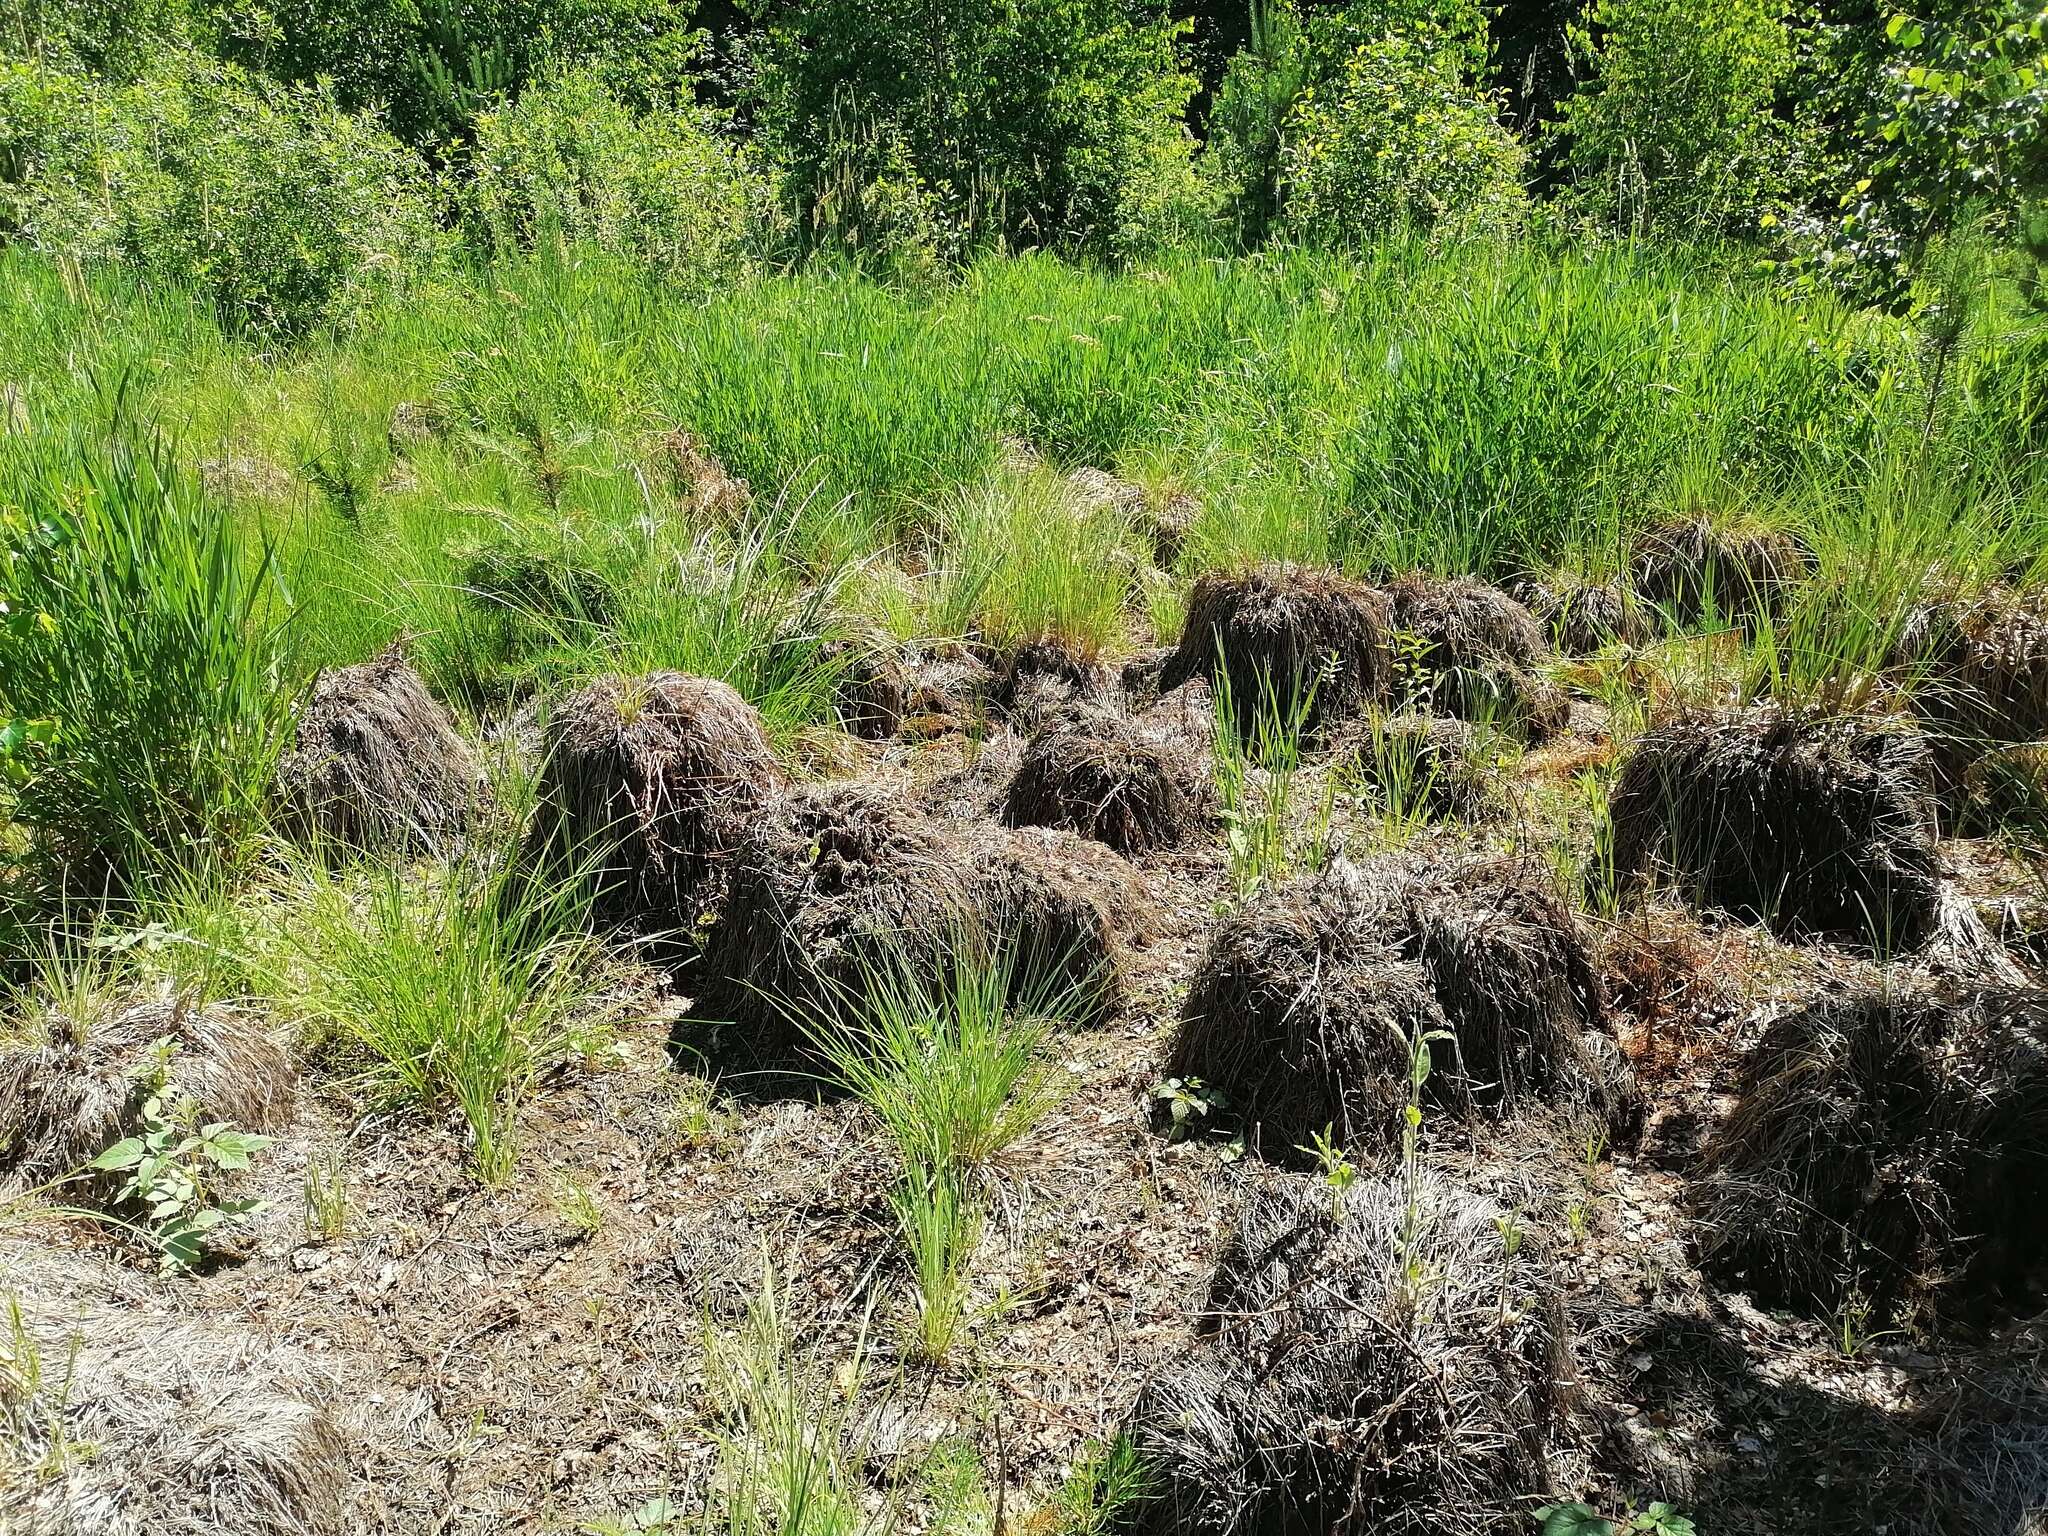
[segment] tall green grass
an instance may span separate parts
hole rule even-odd
[[[1035,1127],[1059,1100],[1058,1080],[1041,1055],[1048,1020],[1077,1014],[1085,1008],[1088,982],[1056,979],[1057,966],[1037,985],[1018,988],[1018,955],[1012,947],[992,953],[963,933],[946,946],[957,958],[937,976],[919,971],[905,955],[870,967],[848,1009],[799,1021],[831,1080],[868,1106],[893,1144],[902,1175],[890,1196],[912,1265],[917,1320],[912,1332],[919,1354],[936,1363],[948,1358],[965,1323],[971,1264],[982,1235],[984,1216],[978,1179],[1000,1155]]]
[[[31,856],[63,898],[128,897],[153,878],[181,870],[234,867],[250,852],[263,830],[270,777],[288,725],[295,680],[288,661],[288,600],[266,544],[181,468],[163,443],[118,421],[104,437],[83,430],[9,455],[0,469],[7,498],[0,589],[7,613],[0,653],[0,716],[48,721],[52,740],[28,755],[12,813],[29,835]]]
[[[587,931],[588,881],[544,882],[508,855],[414,871],[376,866],[338,877],[316,862],[302,863],[271,992],[278,1007],[302,1019],[361,1090],[385,1104],[458,1112],[466,1127],[473,1170],[482,1182],[496,1186],[510,1178],[517,1156],[516,1114],[542,1071],[591,1030],[587,1005],[603,956]]]
[[[1938,378],[1911,328],[1675,251],[1482,243],[1442,248],[1400,240],[1349,255],[1280,250],[1225,261],[1173,255],[1142,271],[1085,270],[1042,256],[987,259],[948,281],[893,288],[844,271],[754,275],[715,295],[685,294],[591,251],[553,251],[443,278],[434,302],[374,309],[355,327],[275,354],[219,334],[200,305],[108,274],[69,274],[25,252],[0,254],[19,302],[0,310],[0,353],[28,417],[11,459],[94,415],[94,380],[120,376],[198,456],[259,471],[226,491],[248,539],[269,539],[297,601],[296,671],[364,656],[400,634],[441,693],[485,711],[599,665],[665,664],[727,676],[790,732],[829,718],[829,682],[808,659],[837,624],[1113,646],[1144,616],[1171,625],[1177,584],[1208,566],[1272,557],[1499,574],[1554,564],[1611,571],[1642,522],[1698,503],[1813,529],[1823,560],[1892,577],[1926,540],[1887,506],[1963,509],[2005,569],[2034,568],[2048,547],[2048,445],[2040,434],[2032,321],[1972,332]],[[1201,513],[1171,572],[1116,517],[1059,518],[1056,472],[1085,462],[1191,492]],[[549,549],[593,564],[620,599],[605,619],[480,604],[468,574],[479,548]],[[664,478],[657,438],[680,425],[754,485],[756,513],[741,527],[699,527]],[[429,401],[449,424],[431,443],[384,444],[382,430],[398,400]],[[1021,476],[996,467],[1007,435],[1027,441],[1053,468]],[[1824,670],[1829,640],[1776,636]],[[864,579],[875,563],[902,568],[902,579]],[[1805,665],[1763,657],[1763,674]],[[846,612],[877,595],[887,612]]]

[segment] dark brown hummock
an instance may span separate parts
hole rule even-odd
[[[1645,732],[1622,767],[1610,801],[1617,873],[1644,878],[1668,870],[1696,902],[1766,925],[1781,936],[1860,944],[1887,950],[1915,947],[1929,937],[1938,919],[1941,889],[1926,743],[1919,733],[1882,719],[1806,718],[1761,706],[1747,711],[1680,717]]]
[[[1544,1259],[1528,1244],[1504,1256],[1499,1207],[1433,1175],[1421,1177],[1413,1209],[1400,1179],[1360,1183],[1343,1198],[1340,1214],[1322,1183],[1292,1179],[1255,1188],[1218,1260],[1204,1310],[1204,1336],[1146,1383],[1124,1428],[1151,1477],[1130,1524],[1148,1536],[1322,1536],[1330,1531],[1400,1531],[1413,1536],[1459,1536],[1501,1528],[1506,1496],[1549,1487],[1551,1453],[1559,1448],[1572,1370],[1559,1291]],[[1426,1289],[1414,1295],[1398,1257],[1405,1250]]]
[[[1239,720],[1251,720],[1269,694],[1284,706],[1314,688],[1307,724],[1315,731],[1352,716],[1385,697],[1391,677],[1390,653],[1391,607],[1384,593],[1330,570],[1290,565],[1265,565],[1242,574],[1210,573],[1196,582],[1179,645],[1162,670],[1159,686],[1163,694],[1196,677],[1213,679],[1219,655]]]
[[[941,975],[965,947],[982,959],[1012,953],[1019,990],[1072,982],[1095,1014],[1115,1006],[1118,958],[1125,934],[1142,927],[1145,899],[1134,872],[1107,849],[1064,834],[1021,832],[931,817],[878,789],[823,784],[796,789],[771,805],[734,851],[725,914],[712,930],[701,968],[696,1017],[744,1023],[765,1056],[785,1050],[804,1022],[828,1017],[862,996],[876,975]]]
[[[1500,728],[1531,740],[1543,740],[1563,727],[1569,705],[1563,693],[1536,670],[1549,651],[1542,629],[1528,609],[1497,587],[1470,577],[1439,578],[1413,572],[1388,584],[1397,648],[1413,646],[1412,675],[1404,684],[1434,710]]]
[[[282,1045],[256,1023],[221,1005],[201,1007],[161,997],[110,1009],[101,1018],[77,1019],[51,1014],[27,1020],[27,1028],[0,1044],[0,1168],[28,1187],[73,1173],[115,1142],[140,1130],[139,1112],[160,1070],[175,1096],[196,1106],[201,1121],[225,1121],[240,1130],[274,1130],[290,1120],[297,1076]],[[161,1055],[160,1041],[172,1042],[168,1057]]]
[[[1028,743],[1005,795],[1004,818],[1009,825],[1063,827],[1133,857],[1176,845],[1209,823],[1214,813],[1214,789],[1199,752],[1187,739],[1148,727],[1114,710],[1084,708],[1060,712],[1038,729]]]
[[[1963,785],[1971,764],[1989,747],[2048,740],[2048,593],[1997,591],[1968,604],[1944,603],[1920,610],[1909,620],[1898,647],[1900,664],[1914,679],[1914,704],[1932,738],[1940,784],[1951,792]]]
[[[1786,593],[1809,575],[1814,561],[1805,546],[1789,532],[1765,528],[1726,528],[1705,517],[1696,517],[1657,523],[1640,532],[1630,552],[1630,573],[1635,592],[1644,601],[1681,622],[1692,623],[1711,617],[1723,622],[1743,622],[1776,610]]]
[[[896,735],[911,705],[911,680],[897,647],[878,637],[829,641],[819,653],[833,677],[833,701],[841,726],[850,733],[865,740],[885,740]]]
[[[717,893],[717,876],[745,828],[786,778],[755,711],[730,684],[673,672],[657,672],[642,678],[602,677],[560,702],[548,719],[533,837],[541,853],[597,880],[595,910],[600,919],[660,933],[689,928]]]
[[[1110,688],[1111,674],[1105,663],[1072,644],[1050,636],[1021,642],[1000,660],[992,697],[1005,713],[1032,723],[1060,709],[1098,697]]]
[[[1908,1312],[1980,1316],[1996,1302],[2021,1304],[2038,1295],[2048,1257],[2048,1226],[2040,1217],[2048,1191],[2048,996],[2029,988],[1943,998],[1909,985],[1820,1001],[1779,1018],[1744,1066],[1739,1104],[1707,1151],[1705,1174],[1692,1197],[1704,1267],[1763,1301],[1834,1319],[1847,1306],[1870,1306],[1873,1323]]]
[[[292,741],[278,763],[275,788],[281,825],[290,836],[335,851],[446,852],[470,828],[487,799],[486,780],[475,752],[457,732],[450,717],[394,647],[369,662],[321,673],[299,714]]]
[[[1345,1148],[1376,1154],[1394,1146],[1408,1096],[1409,1046],[1418,1031],[1446,1030],[1452,1040],[1435,1044],[1425,1102],[1438,1113],[1506,1115],[1546,1102],[1591,1104],[1618,1134],[1631,1135],[1641,1120],[1641,1099],[1608,1034],[1603,991],[1573,916],[1525,870],[1485,860],[1447,869],[1403,861],[1340,868],[1281,888],[1219,928],[1196,975],[1164,1070],[1218,1088],[1243,1115],[1264,1155],[1286,1161],[1327,1125]]]
[[[1647,616],[1627,588],[1619,584],[1591,582],[1560,571],[1540,577],[1524,577],[1508,583],[1505,589],[1526,607],[1548,633],[1554,646],[1566,655],[1588,656],[1614,643],[1639,644],[1651,637]]]

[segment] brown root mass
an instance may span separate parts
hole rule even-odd
[[[885,740],[897,734],[911,705],[911,678],[896,647],[878,638],[830,641],[820,652],[822,662],[831,670],[834,688],[834,706],[841,725],[848,733],[867,740]]]
[[[953,732],[973,731],[986,717],[989,696],[997,684],[989,665],[960,645],[937,649],[908,651],[902,657],[907,683],[901,734],[912,739],[927,739]]]
[[[1549,652],[1541,627],[1527,608],[1501,589],[1472,577],[1439,578],[1412,572],[1387,584],[1395,628],[1423,645],[1422,667],[1434,672],[1480,667],[1499,660],[1528,668]]]
[[[1003,817],[1010,826],[1058,826],[1103,843],[1125,855],[1139,855],[1177,845],[1208,824],[1213,814],[1214,789],[1199,754],[1161,731],[1149,730],[1125,715],[1103,708],[1064,711],[1039,728],[1030,740],[1006,792]]]
[[[733,859],[726,909],[706,945],[695,1012],[698,1018],[741,1022],[765,1056],[783,1051],[805,1023],[829,1019],[864,997],[876,976],[940,976],[959,958],[1012,957],[1014,986],[1021,993],[1070,982],[1092,1018],[1115,1006],[1123,932],[1142,925],[1144,898],[1134,873],[1101,846],[1054,834],[1008,833],[984,824],[960,824],[926,816],[881,791],[827,784],[795,790],[772,805],[740,842]]]
[[[678,499],[692,523],[736,524],[744,519],[752,504],[752,492],[747,480],[731,476],[724,465],[694,432],[680,428],[662,434],[658,442]]]
[[[1705,1173],[1692,1198],[1704,1266],[1763,1300],[1831,1319],[1849,1305],[1867,1305],[1880,1322],[1914,1307],[1937,1313],[1981,1313],[1993,1301],[2021,1302],[2037,1294],[2048,1257],[2048,1227],[2039,1218],[2048,1189],[2048,997],[2036,990],[1998,990],[1950,1000],[1918,991],[1870,989],[1803,1007],[1778,1019],[1744,1066],[1739,1104],[1708,1149]]]
[[[1270,694],[1284,707],[1314,688],[1307,724],[1315,730],[1349,717],[1386,695],[1391,676],[1391,606],[1383,593],[1331,571],[1291,565],[1266,565],[1240,575],[1213,572],[1196,582],[1179,645],[1161,672],[1160,691],[1168,693],[1194,677],[1213,679],[1219,653],[1238,719],[1248,722]]]
[[[404,455],[410,450],[429,444],[447,431],[446,413],[430,402],[402,400],[393,405],[387,428],[387,446],[394,455]]]
[[[457,732],[450,717],[394,648],[369,662],[321,673],[299,714],[291,743],[279,760],[275,793],[281,825],[290,836],[336,851],[447,852],[472,825],[487,799],[487,782],[475,752]]]
[[[1631,1134],[1640,1120],[1640,1096],[1615,1054],[1598,1043],[1606,1029],[1604,996],[1575,923],[1563,906],[1519,870],[1483,861],[1449,870],[1389,863],[1297,881],[1219,927],[1196,975],[1165,1066],[1169,1075],[1198,1078],[1226,1095],[1251,1126],[1263,1154],[1284,1160],[1328,1125],[1347,1148],[1376,1153],[1393,1145],[1408,1098],[1409,1046],[1419,1031],[1445,1030],[1451,1038],[1432,1047],[1434,1066],[1424,1092],[1429,1107],[1456,1115],[1511,1115],[1545,1101],[1595,1105],[1619,1134]]]
[[[1898,948],[1921,944],[1937,925],[1941,884],[1925,741],[1916,733],[1878,719],[1803,718],[1769,707],[1738,712],[1682,717],[1647,731],[1624,764],[1611,797],[1615,866],[1622,875],[1643,876],[1668,869],[1696,903],[1767,925],[1782,936]]]
[[[619,597],[609,576],[568,551],[493,544],[481,548],[465,562],[462,575],[463,594],[489,612],[517,615],[554,625],[609,626],[615,618]]]
[[[1408,1193],[1399,1179],[1363,1184],[1350,1191],[1339,1214],[1323,1186],[1292,1179],[1255,1190],[1217,1263],[1205,1314],[1206,1336],[1146,1384],[1124,1428],[1151,1477],[1132,1528],[1159,1536],[1317,1536],[1341,1529],[1455,1536],[1519,1526],[1526,1492],[1549,1487],[1550,1455],[1562,1436],[1571,1370],[1558,1291],[1543,1262],[1527,1247],[1504,1260],[1497,1206],[1432,1175],[1418,1186],[1412,1234]],[[1397,1257],[1404,1249],[1429,1277],[1424,1298],[1411,1293]]]
[[[51,1013],[28,1019],[24,1029],[0,1045],[0,1168],[29,1188],[76,1171],[114,1143],[139,1130],[142,1102],[160,1089],[195,1107],[202,1121],[224,1121],[242,1130],[272,1130],[290,1120],[297,1080],[289,1055],[269,1033],[239,1014],[220,1006],[197,1007],[169,997],[114,1007],[99,1018],[74,1019]]]
[[[1649,619],[1627,588],[1618,584],[1590,582],[1561,572],[1542,577],[1525,577],[1509,583],[1506,590],[1529,610],[1559,651],[1571,655],[1590,655],[1616,643],[1638,645],[1651,637]]]
[[[1776,610],[1789,590],[1809,575],[1813,558],[1797,537],[1777,529],[1725,529],[1704,516],[1655,524],[1641,532],[1630,553],[1630,572],[1635,591],[1643,600],[1680,622],[1693,623],[1710,617],[1727,622],[1743,622]]]
[[[690,927],[714,895],[721,866],[749,822],[784,781],[784,773],[753,708],[726,682],[658,671],[643,678],[602,677],[558,704],[548,721],[533,837],[544,855],[596,881],[594,909],[601,920],[657,931]]]
[[[1097,658],[1064,641],[1048,637],[1023,642],[1002,659],[993,693],[995,701],[1007,714],[1031,720],[1041,719],[1063,707],[1099,696],[1110,687],[1110,670]]]

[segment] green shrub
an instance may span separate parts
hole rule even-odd
[[[472,216],[498,247],[530,248],[542,242],[587,243],[628,256],[666,275],[701,282],[730,272],[740,264],[768,203],[767,190],[742,152],[715,132],[706,114],[690,106],[636,113],[587,69],[553,75],[522,93],[517,101],[479,118],[467,189]]]
[[[1122,252],[1142,248],[1172,228],[1195,198],[1189,140],[1180,121],[1193,87],[1176,58],[1179,27],[1139,0],[1049,0],[1001,9],[951,0],[937,6],[901,0],[792,0],[764,36],[759,111],[772,143],[790,168],[792,196],[807,230],[835,234],[834,219],[818,217],[822,206],[845,199],[846,142],[899,150],[913,181],[930,191],[948,224],[968,237]]]
[[[31,65],[0,74],[0,168],[11,172],[4,212],[20,234],[41,248],[86,258],[118,260],[157,280],[192,285],[208,295],[228,323],[289,332],[351,315],[379,291],[420,270],[434,256],[437,240],[422,163],[368,119],[349,116],[318,91],[282,88],[193,53],[168,53],[132,86],[74,79]]]
[[[552,69],[591,63],[601,69],[605,83],[639,107],[684,96],[699,37],[683,21],[690,11],[661,0],[274,0],[266,8],[275,24],[269,34],[236,44],[228,50],[237,61],[289,81],[330,81],[337,99],[349,110],[379,108],[400,140],[424,151],[445,152],[470,140],[478,118]]]
[[[1466,80],[1464,51],[1444,40],[1401,33],[1359,45],[1326,87],[1306,93],[1292,114],[1282,161],[1286,222],[1311,238],[1350,242],[1411,228],[1464,235],[1513,226],[1524,211],[1525,154],[1513,134],[1500,124],[1494,97]]]
[[[57,894],[135,893],[154,876],[231,863],[251,846],[264,825],[264,804],[292,702],[279,616],[282,608],[267,549],[245,539],[228,511],[174,471],[160,448],[131,448],[118,439],[112,449],[42,464],[5,488],[19,518],[0,530],[0,608],[8,622],[0,644],[0,717],[49,722],[50,740],[28,753],[13,809]]]
[[[1752,232],[1763,209],[1783,191],[1791,140],[1771,109],[1795,62],[1782,0],[1733,0],[1707,7],[1684,0],[1596,0],[1573,40],[1591,59],[1592,74],[1565,104],[1561,131],[1578,211],[1597,223],[1626,231],[1713,236]]]

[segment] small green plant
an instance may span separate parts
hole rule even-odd
[[[44,1346],[28,1326],[18,1296],[7,1297],[5,1330],[0,1336],[0,1430],[0,1482],[15,1486],[7,1475],[39,1441],[42,1447],[25,1469],[35,1483],[60,1477],[76,1456],[88,1453],[90,1448],[78,1446],[71,1437],[67,1410],[82,1336],[74,1332],[61,1369],[53,1371],[46,1360]]]
[[[337,1241],[345,1232],[350,1208],[345,1160],[341,1148],[309,1156],[302,1183],[302,1199],[305,1230],[309,1240],[326,1243]]]
[[[1334,1140],[1334,1124],[1327,1124],[1322,1131],[1312,1136],[1312,1146],[1296,1149],[1315,1157],[1320,1175],[1331,1193],[1333,1223],[1342,1221],[1345,1196],[1359,1177],[1358,1170]]]
[[[1879,1339],[1896,1335],[1902,1330],[1873,1330],[1869,1327],[1873,1311],[1873,1303],[1869,1297],[1852,1288],[1844,1297],[1837,1311],[1835,1322],[1835,1342],[1844,1359],[1855,1359]]]
[[[166,1273],[186,1272],[198,1267],[208,1235],[263,1208],[257,1199],[219,1200],[214,1189],[214,1176],[248,1169],[252,1155],[271,1144],[271,1138],[235,1129],[226,1122],[199,1122],[197,1105],[161,1087],[174,1041],[159,1042],[158,1088],[139,1106],[140,1133],[120,1140],[93,1159],[88,1166],[93,1171],[127,1175],[113,1195],[119,1205],[141,1208],[141,1229],[156,1243]]]
[[[860,1510],[858,1471],[864,1447],[857,1441],[855,1413],[869,1351],[867,1317],[861,1317],[850,1355],[834,1367],[797,1343],[786,1315],[778,1278],[764,1257],[761,1286],[738,1329],[712,1335],[707,1342],[707,1380],[721,1414],[716,1434],[719,1456],[711,1499],[716,1515],[713,1527],[734,1536],[852,1536],[868,1528]]]
[[[1543,1505],[1531,1517],[1540,1522],[1543,1536],[1633,1536],[1695,1536],[1695,1523],[1667,1502],[1653,1502],[1639,1510],[1631,1503],[1616,1517],[1601,1516],[1591,1504],[1576,1501]]]
[[[1418,1025],[1411,1034],[1392,1026],[1408,1057],[1408,1100],[1402,1111],[1401,1163],[1403,1190],[1403,1208],[1397,1232],[1397,1262],[1401,1289],[1411,1316],[1419,1305],[1427,1277],[1419,1253],[1425,1218],[1419,1143],[1424,1119],[1421,1099],[1432,1069],[1432,1043],[1453,1038],[1447,1030],[1425,1030]]]
[[[1122,1435],[1090,1447],[1076,1460],[1051,1503],[1052,1529],[1059,1536],[1106,1536],[1120,1527],[1123,1514],[1147,1493],[1151,1481],[1137,1448]]]
[[[572,1230],[580,1240],[594,1237],[602,1230],[604,1223],[603,1209],[588,1184],[563,1171],[550,1180],[549,1203],[556,1217]]]
[[[576,879],[549,881],[503,852],[422,874],[380,866],[345,880],[312,863],[298,868],[298,910],[289,935],[290,955],[266,983],[282,1005],[297,1008],[357,1070],[359,1086],[385,1102],[458,1110],[468,1130],[473,1171],[493,1187],[509,1179],[516,1156],[513,1117],[545,1065],[588,1043],[591,984],[602,954],[585,925],[590,883]]]
[[[1237,700],[1219,648],[1218,664],[1212,671],[1214,720],[1213,743],[1214,774],[1220,797],[1233,887],[1242,901],[1298,869],[1320,869],[1330,860],[1334,781],[1327,781],[1322,796],[1307,812],[1305,828],[1296,828],[1304,739],[1313,716],[1315,698],[1332,662],[1284,699],[1269,674],[1261,674],[1259,697],[1249,702]]]
[[[961,1174],[952,1170],[907,1173],[890,1196],[910,1258],[915,1286],[916,1325],[912,1336],[922,1357],[936,1365],[947,1360],[967,1319],[970,1268],[982,1235],[984,1218],[981,1204],[967,1189]]]
[[[839,1008],[799,1021],[836,1081],[874,1111],[894,1145],[902,1172],[891,1199],[910,1257],[917,1295],[915,1343],[933,1363],[946,1359],[965,1320],[969,1267],[980,1240],[984,1217],[974,1182],[978,1174],[1036,1125],[1058,1100],[1060,1081],[1039,1057],[1046,1019],[1073,1012],[1089,984],[1060,976],[1061,966],[1044,969],[1036,982],[1019,987],[1019,954],[1011,947],[992,955],[966,932],[955,932],[945,946],[953,958],[933,978],[902,953],[866,968],[862,985],[848,991]]]
[[[1227,1108],[1229,1100],[1220,1091],[1210,1088],[1198,1077],[1168,1077],[1152,1089],[1152,1098],[1165,1107],[1168,1115],[1167,1133],[1169,1141],[1179,1141],[1195,1133],[1213,1112]]]
[[[1587,770],[1575,775],[1573,782],[1589,833],[1590,845],[1582,878],[1582,887],[1586,906],[1598,915],[1612,918],[1621,906],[1621,878],[1616,864],[1614,823],[1611,808],[1611,784],[1608,774]]]
[[[1422,732],[1391,729],[1391,717],[1377,710],[1369,716],[1367,748],[1371,758],[1367,767],[1377,811],[1376,819],[1382,840],[1390,847],[1399,847],[1411,842],[1430,820],[1434,793],[1441,767]]]
[[[648,1499],[621,1516],[593,1521],[579,1528],[589,1536],[680,1536],[686,1528],[684,1507],[664,1495]]]
[[[700,1077],[687,1077],[677,1084],[667,1117],[663,1139],[665,1145],[679,1151],[710,1149],[724,1143],[733,1133],[733,1115],[713,1082]]]

